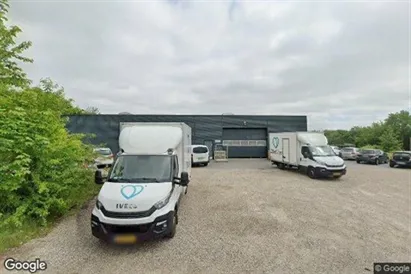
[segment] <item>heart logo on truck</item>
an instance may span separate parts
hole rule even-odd
[[[274,137],[272,141],[273,144],[275,148],[277,148],[279,144],[279,138],[278,137]]]
[[[142,192],[144,188],[142,187],[144,186],[136,185],[126,185],[121,187],[121,193],[124,198],[128,200],[133,198]]]

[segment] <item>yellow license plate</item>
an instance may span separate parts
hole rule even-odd
[[[132,244],[137,242],[137,237],[135,235],[131,234],[129,235],[119,235],[115,236],[114,241],[115,243],[122,244]]]
[[[334,176],[339,176],[343,173],[334,173]]]

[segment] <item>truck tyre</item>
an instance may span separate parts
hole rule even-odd
[[[380,163],[378,157],[375,161],[375,165],[379,165]]]
[[[171,239],[172,238],[175,236],[177,223],[178,221],[177,211],[175,211],[173,217],[172,221],[171,230],[169,234],[165,235],[165,238]]]
[[[277,167],[282,170],[285,169],[285,165],[283,163],[279,163],[278,162]]]
[[[205,163],[204,166],[208,166],[208,163]]]
[[[394,163],[390,162],[389,166],[392,168],[395,166]]]
[[[309,167],[307,170],[307,173],[308,177],[312,178],[310,179],[314,179],[316,178],[315,173],[315,169],[313,167]]]
[[[357,163],[360,164],[360,160],[356,160]]]

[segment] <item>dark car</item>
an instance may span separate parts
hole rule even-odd
[[[356,162],[359,163],[371,163],[377,165],[381,164],[388,163],[388,155],[384,152],[382,150],[374,149],[363,149],[365,150],[361,150],[357,156]]]
[[[390,161],[389,166],[392,167],[398,166],[399,167],[411,167],[411,151],[398,151],[393,153],[392,159],[390,159]]]

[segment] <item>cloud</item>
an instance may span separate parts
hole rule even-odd
[[[49,76],[65,87],[66,93],[82,107],[95,106],[104,112],[212,114],[231,112],[238,114],[308,114],[310,128],[345,128],[357,125],[366,125],[383,118],[389,113],[409,108],[409,43],[410,27],[408,3],[380,3],[302,2],[200,1],[169,0],[144,2],[118,1],[103,2],[55,1],[11,2],[11,22],[20,25],[24,32],[21,38],[33,41],[33,48],[27,53],[36,63],[24,66],[30,77],[35,80]]]

